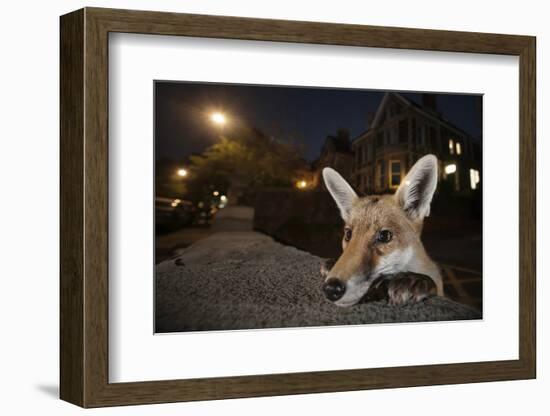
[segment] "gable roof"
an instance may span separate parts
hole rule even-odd
[[[372,124],[369,129],[377,127],[377,126],[382,118],[384,111],[391,99],[396,99],[406,106],[412,108],[417,112],[426,117],[431,119],[460,134],[471,138],[470,134],[469,134],[443,117],[437,112],[428,110],[424,107],[396,92],[386,92],[377,110]],[[361,134],[358,138],[363,137],[365,134]]]

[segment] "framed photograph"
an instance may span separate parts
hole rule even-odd
[[[535,113],[535,37],[90,8],[61,16],[61,369],[60,398],[83,407],[92,407],[524,379],[536,377],[535,288]]]

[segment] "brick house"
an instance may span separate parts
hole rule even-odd
[[[393,192],[399,185],[407,172],[418,159],[428,153],[435,154],[439,160],[440,180],[445,182],[447,187],[455,193],[461,195],[468,195],[480,186],[481,170],[481,145],[465,132],[444,119],[437,111],[435,94],[422,94],[422,106],[397,93],[391,92],[385,94],[376,112],[371,118],[368,129],[352,142],[353,161],[351,175],[352,184],[363,193],[378,193]]]

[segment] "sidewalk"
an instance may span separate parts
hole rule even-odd
[[[168,259],[172,258],[177,251],[187,247],[198,241],[207,237],[215,232],[226,231],[252,231],[254,212],[253,208],[241,206],[229,206],[217,213],[212,226],[197,226],[185,227],[168,234],[157,235],[155,238],[155,251],[156,255],[155,262],[157,264]]]

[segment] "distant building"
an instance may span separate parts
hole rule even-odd
[[[352,180],[354,153],[351,144],[350,136],[348,131],[344,129],[339,129],[336,135],[331,135],[327,136],[321,150],[320,157],[313,163],[315,175],[315,185],[320,184],[324,187],[323,182],[320,177],[321,172],[324,167],[330,167],[336,170],[345,178],[350,181]]]
[[[334,164],[327,164],[345,175],[350,175],[352,183],[359,191],[366,193],[377,193],[392,192],[397,188],[408,171],[419,158],[430,153],[436,155],[439,161],[439,170],[440,180],[445,182],[449,189],[457,194],[467,195],[480,186],[481,171],[481,147],[479,143],[462,130],[443,118],[437,111],[436,96],[432,94],[422,94],[422,106],[394,92],[385,94],[377,111],[372,117],[368,130],[355,139],[352,144],[353,163],[341,162],[337,168]]]

